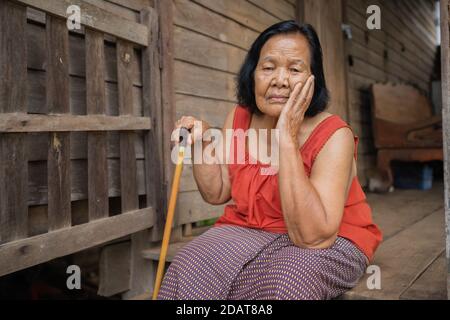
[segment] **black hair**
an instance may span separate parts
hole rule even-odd
[[[272,37],[278,34],[298,33],[304,36],[307,40],[309,45],[311,60],[311,71],[315,78],[314,89],[314,93],[309,107],[305,114],[306,117],[311,117],[326,109],[330,98],[326,85],[323,69],[322,49],[316,32],[310,24],[299,24],[293,20],[288,20],[274,24],[262,32],[253,43],[248,52],[237,76],[236,81],[236,94],[238,102],[241,106],[248,108],[251,113],[260,113],[255,101],[255,89],[254,74],[260,55],[261,50],[264,44]]]

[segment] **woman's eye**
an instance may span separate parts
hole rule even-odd
[[[263,68],[263,70],[272,70],[274,69],[270,67],[267,67]]]
[[[300,72],[300,70],[296,69],[291,69],[291,71],[296,72]]]

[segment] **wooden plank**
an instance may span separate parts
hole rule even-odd
[[[442,82],[442,118],[444,163],[444,191],[445,211],[446,241],[446,253],[447,265],[450,265],[450,234],[448,230],[450,230],[450,149],[450,78],[450,57],[449,48],[450,44],[449,25],[449,4],[448,0],[441,0],[440,5],[441,23],[440,27],[441,33],[441,60]],[[447,274],[447,291],[448,297],[450,300],[450,272],[448,269]]]
[[[372,193],[367,193],[367,200],[372,210],[372,217],[375,222],[383,232],[383,240],[386,241],[418,222],[422,220],[437,210],[443,211],[443,196],[442,192],[443,186],[443,182],[440,183],[433,181],[433,187],[429,190],[397,189],[393,192],[384,194]],[[358,156],[358,161],[361,159]]]
[[[211,38],[184,28],[175,26],[174,29],[174,58],[181,61],[188,62],[202,66],[235,74],[237,74],[245,58],[246,51],[218,40],[211,39]]]
[[[205,120],[210,126],[222,128],[227,114],[237,103],[211,99],[181,94],[175,94],[176,104],[176,118],[178,119],[184,115],[191,115],[199,119]]]
[[[159,20],[160,39],[159,40],[160,46],[159,46],[161,77],[162,116],[163,130],[162,140],[163,144],[163,153],[162,157],[163,165],[163,183],[164,203],[163,210],[167,213],[167,205],[170,194],[170,186],[174,171],[174,166],[171,160],[171,138],[174,122],[175,124],[175,103],[174,99],[175,89],[175,82],[174,78],[176,69],[174,64],[173,39],[173,0],[155,0],[155,7]],[[177,69],[177,74],[180,72]]]
[[[144,115],[154,119],[154,129],[145,133],[145,163],[146,185],[147,204],[155,207],[156,222],[151,231],[151,241],[161,241],[164,228],[165,214],[165,194],[162,187],[164,176],[163,172],[164,168],[163,163],[163,118],[160,65],[159,42],[159,20],[156,11],[148,9],[141,11],[141,21],[149,28],[150,32],[149,46],[143,50],[142,57],[143,79],[143,109]]]
[[[444,222],[444,215],[442,210],[438,210],[433,213],[422,220],[385,241],[381,245],[377,250],[374,259],[370,264],[380,266],[381,276],[381,290],[370,290],[367,286],[367,280],[370,274],[364,275],[356,287],[344,295],[346,299],[359,299],[363,298],[376,299],[397,300],[406,289],[411,286],[413,280],[441,253],[445,245],[443,220]],[[414,239],[413,243],[410,239]]]
[[[71,226],[71,218],[70,195],[71,191],[70,168],[70,132],[51,132],[48,137],[48,160],[47,164],[48,184],[48,218],[49,230],[54,230],[69,227]],[[67,114],[70,112],[69,97],[69,61],[68,32],[65,20],[47,15],[46,28],[47,65],[46,76],[46,93],[47,109],[50,113]]]
[[[447,279],[447,265],[444,250],[443,251],[436,260],[431,263],[420,277],[401,295],[400,299],[405,300],[447,300],[447,289],[446,285]]]
[[[26,83],[27,79],[26,68],[26,58],[27,54],[25,29],[26,19],[26,13],[25,8],[8,1],[0,1],[0,8],[0,99],[0,108],[1,118],[3,118],[3,113],[16,112],[23,114],[26,110]],[[16,240],[27,236],[28,225],[27,208],[26,202],[28,173],[27,166],[27,160],[25,156],[25,134],[0,134],[0,243]]]
[[[215,1],[201,0],[195,0],[193,1],[215,12],[225,16],[246,26],[256,32],[261,32],[268,27],[280,21],[279,19],[275,17],[251,3],[246,1],[234,0],[219,0]]]
[[[81,20],[81,24],[92,29],[107,33],[113,36],[144,46],[148,46],[148,29],[144,26],[138,23],[133,22],[101,9],[82,0],[14,0],[23,4],[49,13],[64,19],[68,17],[66,10],[71,5],[76,5],[80,7]]]
[[[258,36],[258,32],[250,29],[239,23],[224,16],[219,12],[214,12],[194,2],[186,0],[174,0],[173,12],[174,24],[215,39],[235,46],[244,50],[248,50],[253,42]],[[189,15],[184,13],[189,12]]]
[[[10,273],[63,256],[77,252],[127,235],[151,227],[154,221],[154,213],[151,207],[128,212],[111,217],[101,219],[91,222],[64,229],[57,230],[40,235],[0,245],[0,255],[2,258],[0,262],[0,276]]]
[[[122,132],[120,135],[120,166],[122,209],[124,212],[129,210],[136,209],[138,205],[136,175],[136,160],[134,146],[135,134],[132,132]],[[132,115],[132,88],[131,75],[132,71],[131,67],[132,52],[133,48],[130,44],[119,40],[117,44],[118,95],[119,99],[119,111],[120,115]]]
[[[102,296],[110,296],[129,290],[131,277],[130,270],[130,242],[123,242],[106,246],[101,249],[99,267],[99,283],[98,294]]]
[[[107,159],[107,132],[88,132],[88,175],[89,221],[107,217],[109,212],[108,201],[108,182]],[[86,32],[86,89],[87,111],[88,116],[95,114],[105,114],[106,110],[105,83],[104,46],[103,34],[89,29]]]
[[[123,212],[139,208],[137,184],[137,175],[135,151],[134,147],[135,133],[126,131],[120,133],[120,169],[121,191],[121,206]],[[151,281],[149,272],[150,266],[139,254],[142,249],[147,245],[147,230],[131,236],[130,260],[130,267],[131,273],[129,290],[123,296],[124,299],[144,293],[146,290],[150,290],[149,283]],[[133,111],[131,102],[133,98],[132,93],[132,73],[131,62],[133,49],[131,44],[119,40],[117,43],[117,60],[118,82],[119,112],[121,115],[132,114]]]
[[[174,85],[175,93],[213,99],[230,102],[235,102],[235,76],[232,74],[195,65],[175,60],[174,65],[175,70],[177,71],[174,76]],[[173,127],[173,123],[169,126]]]
[[[128,115],[120,116],[94,115],[85,116],[77,115],[52,114],[46,115],[39,115],[15,113],[7,113],[2,115],[0,122],[0,133],[17,132],[32,132],[63,131],[107,131],[140,130],[151,130],[151,119],[147,117],[137,117]]]
[[[113,3],[132,9],[136,11],[140,11],[142,10],[146,7],[154,7],[153,0],[106,0],[109,2]]]
[[[118,5],[112,2],[103,0],[82,0],[87,3],[97,7],[103,10],[130,21],[139,23],[139,16],[137,12],[128,8],[127,7],[122,5]]]
[[[284,20],[295,20],[295,13],[294,6],[286,1],[268,0],[249,0],[249,2],[258,7],[269,13],[273,16],[281,21]]]
[[[122,213],[139,207],[137,183],[136,157],[134,147],[135,134],[132,132],[120,132],[120,186]],[[133,98],[131,77],[132,71],[131,67],[132,51],[133,49],[131,45],[122,41],[117,41],[117,73],[119,97],[119,114],[132,114],[133,111],[131,102]],[[142,247],[143,233],[132,235],[129,264],[131,269],[130,286],[130,290],[123,295],[124,299],[141,293],[140,286],[136,289],[136,282],[144,281],[141,267],[143,260],[134,250],[134,246]]]

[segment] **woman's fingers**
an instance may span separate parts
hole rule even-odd
[[[175,127],[172,134],[172,140],[174,143],[174,145],[178,145],[180,141],[179,140],[181,127],[184,127],[190,130],[194,127],[195,121],[199,121],[197,119],[191,116],[182,116],[180,119],[175,122]],[[189,133],[187,141],[188,145],[192,144],[192,133]]]
[[[309,105],[308,101],[309,102],[308,98],[310,94],[310,92],[314,82],[314,76],[311,75],[306,82],[298,96],[294,106],[294,110],[297,112],[302,112],[307,111],[302,109],[306,109]]]
[[[293,89],[286,103],[281,112],[283,115],[283,113],[286,114],[291,110],[294,105],[296,101],[296,99],[303,85],[302,82],[299,82],[295,84]]]
[[[312,86],[310,86],[306,100],[307,105],[309,106],[310,103],[312,99],[314,92],[315,83],[314,78],[311,85]]]
[[[198,120],[191,116],[183,116],[178,120],[176,121],[175,126],[176,128],[185,127],[188,129],[191,129],[194,125],[195,121],[197,121]]]
[[[202,139],[204,131],[209,128],[209,124],[203,121],[191,116],[183,116],[175,122],[175,127],[173,131],[172,141],[175,141],[175,144],[178,144],[178,141],[180,133],[180,128],[183,127],[187,128],[190,132],[187,138],[187,144],[190,145],[197,141]]]

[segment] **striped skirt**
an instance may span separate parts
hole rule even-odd
[[[166,272],[157,299],[214,300],[288,299],[305,300],[332,299],[353,288],[364,273],[368,263],[366,256],[350,241],[340,236],[329,249],[306,249],[295,246],[286,234],[279,234],[232,225],[213,227],[186,245],[176,256]]]

